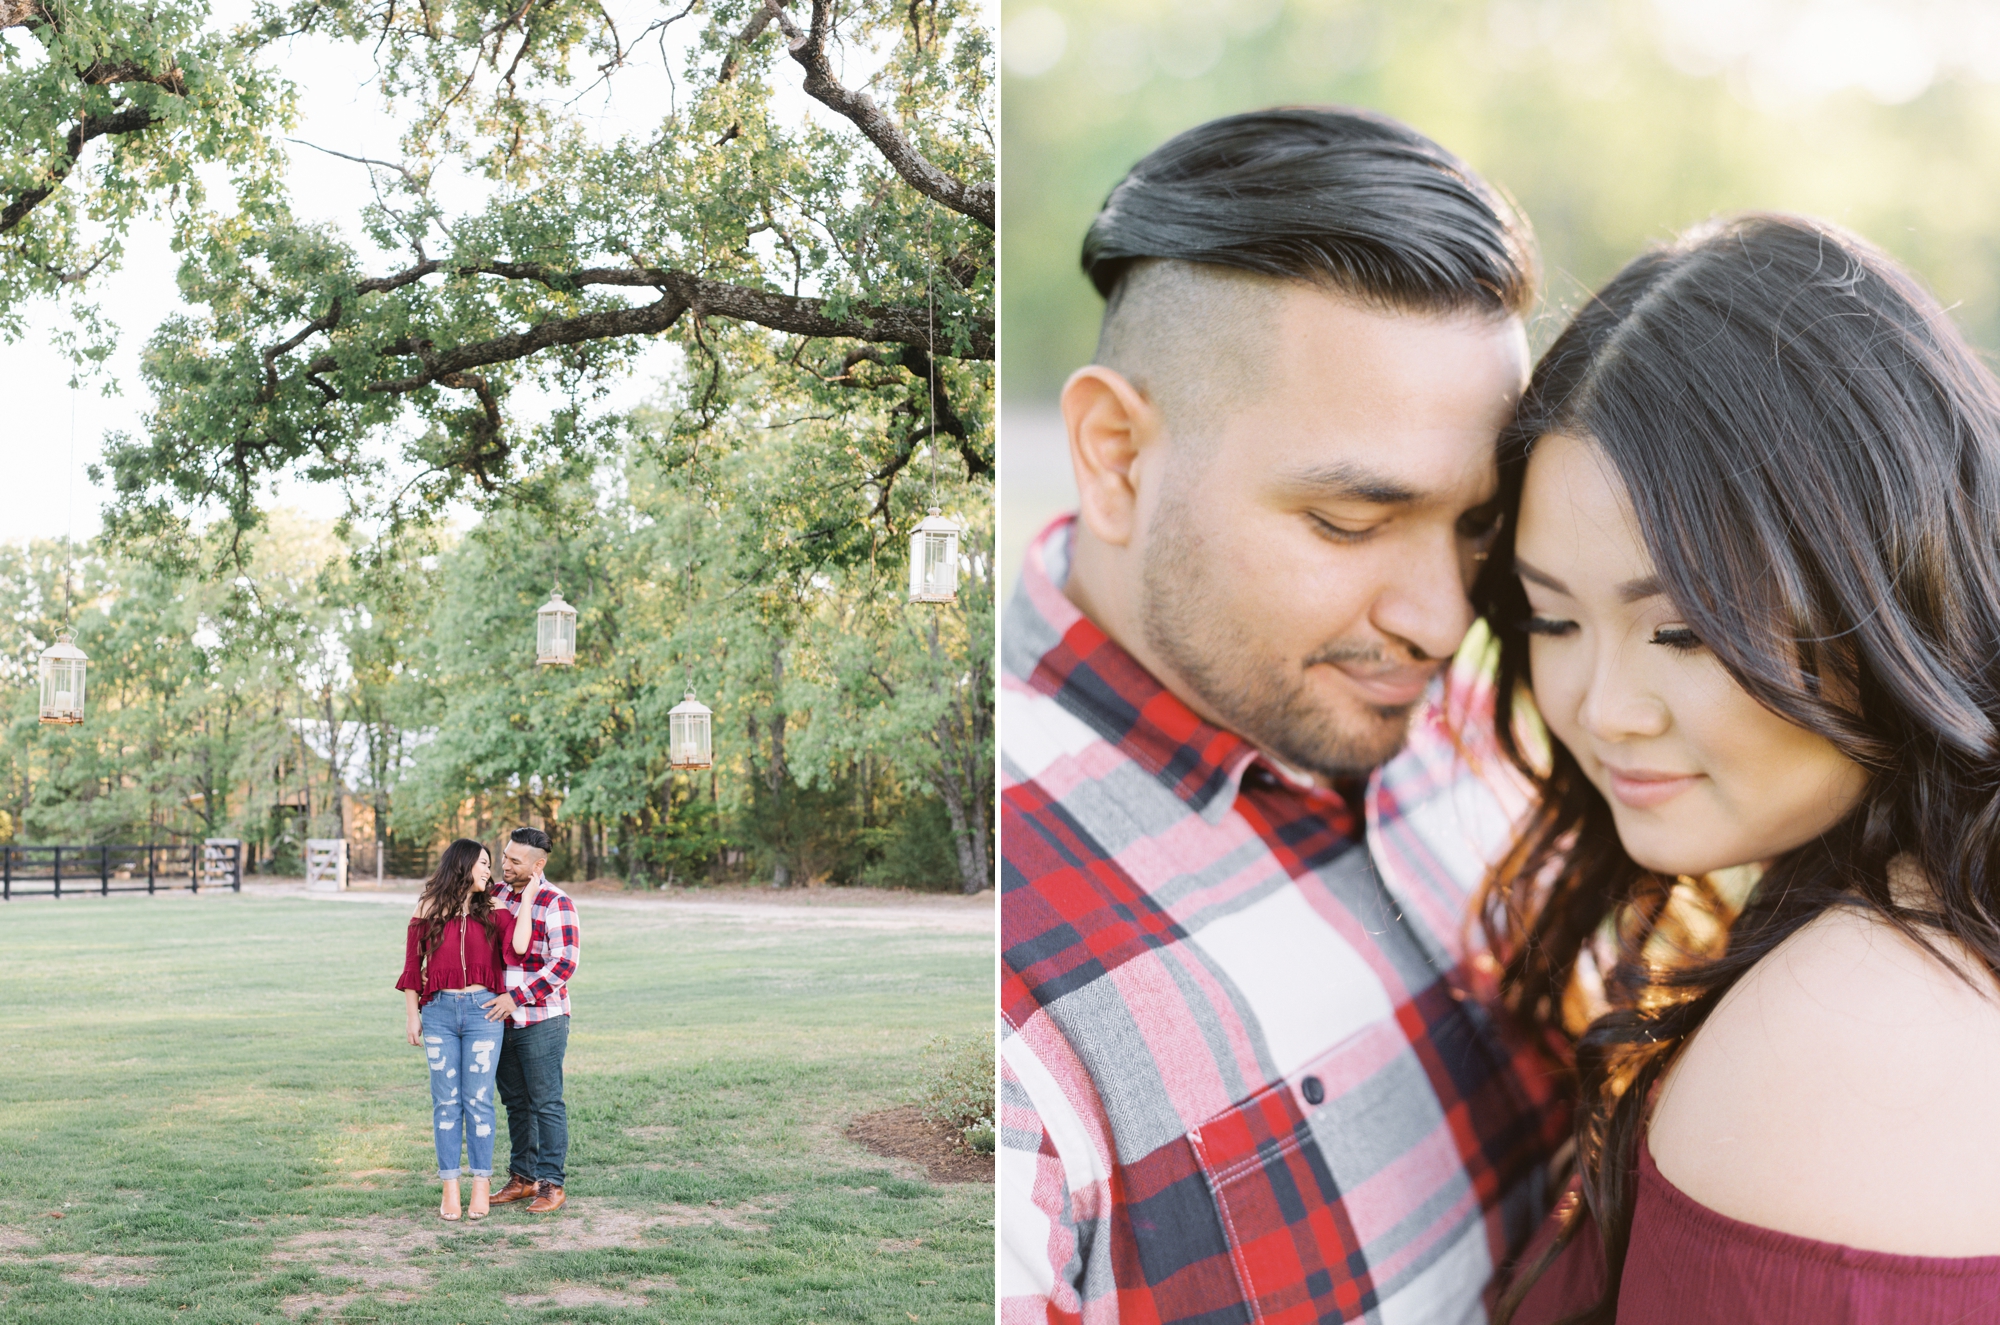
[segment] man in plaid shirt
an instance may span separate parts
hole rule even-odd
[[[1358,112],[1298,108],[1233,117],[1190,130],[1150,155],[1114,190],[1085,240],[1084,267],[1108,302],[1096,362],[1072,376],[1062,399],[1081,505],[1031,546],[1003,627],[1002,762],[1001,1318],[1003,1322],[1468,1322],[1484,1320],[1489,1282],[1546,1211],[1545,1161],[1567,1129],[1553,1083],[1488,1014],[1491,964],[1467,941],[1469,898],[1526,800],[1492,743],[1490,687],[1477,664],[1446,668],[1472,623],[1466,589],[1493,533],[1494,442],[1527,375],[1521,316],[1534,297],[1533,243],[1515,212],[1457,159],[1402,125]]]
[[[517,921],[525,904],[532,922],[525,951],[512,948],[505,972],[506,991],[487,1005],[489,1019],[508,1018],[494,1080],[507,1111],[511,1150],[509,1183],[490,1198],[496,1204],[528,1199],[530,1213],[551,1213],[565,1204],[565,1165],[568,1137],[562,1073],[571,1017],[567,983],[575,974],[580,954],[580,928],[574,902],[542,874],[551,844],[546,834],[533,827],[513,831],[502,857],[504,881],[496,887],[496,899]],[[516,926],[510,924],[504,941],[512,945]]]

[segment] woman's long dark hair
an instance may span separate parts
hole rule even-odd
[[[490,894],[474,882],[473,872],[480,858],[489,848],[472,839],[457,839],[446,848],[435,871],[424,881],[416,911],[429,922],[421,950],[425,961],[440,940],[446,923],[466,910],[467,895],[471,894],[470,917],[485,926],[492,907]]]
[[[1718,948],[1662,963],[1655,944],[1676,883],[1719,905],[1702,881],[1659,877],[1632,861],[1619,842],[1608,804],[1558,742],[1544,762],[1522,748],[1513,707],[1530,680],[1525,597],[1512,571],[1512,516],[1475,591],[1499,638],[1498,721],[1503,744],[1542,793],[1522,838],[1485,887],[1481,911],[1511,1015],[1540,1042],[1565,1041],[1564,1006],[1586,949],[1600,968],[1610,1009],[1573,1040],[1580,1195],[1552,1252],[1520,1271],[1500,1305],[1503,1322],[1587,1218],[1603,1247],[1604,1298],[1572,1321],[1612,1322],[1634,1209],[1637,1149],[1651,1092],[1682,1046],[1742,975],[1802,926],[1836,905],[1868,910],[1923,942],[1949,936],[2000,972],[2000,433],[2000,389],[1935,299],[1881,251],[1836,227],[1801,218],[1757,213],[1708,224],[1626,266],[1580,313],[1540,362],[1501,448],[1503,500],[1517,513],[1527,460],[1538,439],[1557,433],[1594,443],[1622,476],[1653,564],[1682,617],[1741,686],[1774,714],[1824,737],[1870,774],[1858,805],[1822,836],[1770,862]],[[1892,899],[1888,865],[1900,855],[1916,866],[1935,894],[1921,911]]]

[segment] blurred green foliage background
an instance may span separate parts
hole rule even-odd
[[[1578,300],[1642,248],[1714,213],[1753,208],[1811,212],[1858,230],[1916,269],[1985,351],[2000,350],[2000,4],[1985,0],[1225,0],[1009,0],[1003,8],[1002,323],[1004,564],[1013,568],[1024,536],[1067,501],[1067,462],[1052,405],[1067,374],[1091,356],[1101,303],[1076,265],[1083,231],[1110,188],[1138,158],[1177,131],[1215,116],[1280,103],[1341,102],[1391,113],[1438,140],[1511,194],[1530,216],[1543,248],[1545,299],[1532,331],[1535,348],[1546,346]]]

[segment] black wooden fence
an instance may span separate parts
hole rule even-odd
[[[135,845],[96,845],[0,846],[0,902],[19,896],[67,896],[211,889],[242,890],[243,843],[224,842]]]

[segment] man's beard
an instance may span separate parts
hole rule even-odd
[[[1178,486],[1163,496],[1141,570],[1142,626],[1148,645],[1228,728],[1286,765],[1336,780],[1361,776],[1388,760],[1403,746],[1413,706],[1362,705],[1371,718],[1359,730],[1328,703],[1313,699],[1306,670],[1313,665],[1384,661],[1389,657],[1378,644],[1334,641],[1319,647],[1298,666],[1260,650],[1255,622],[1232,619],[1228,610],[1237,597],[1215,582],[1213,561],[1204,554],[1193,509]]]

